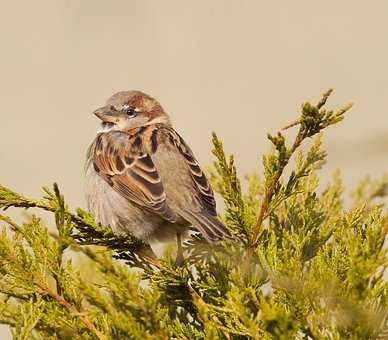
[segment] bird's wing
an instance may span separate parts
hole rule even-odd
[[[193,153],[189,147],[183,139],[175,130],[169,129],[170,140],[175,146],[183,157],[186,163],[191,177],[193,181],[193,193],[196,197],[202,208],[208,213],[214,216],[217,216],[216,209],[216,204],[213,191],[205,175],[200,166]]]
[[[141,137],[139,136],[131,136],[123,132],[115,132],[99,134],[91,147],[89,156],[97,173],[116,191],[128,200],[152,212],[160,215],[168,221],[175,222],[176,216],[166,203],[166,196],[162,181],[154,164],[149,153],[145,152]]]
[[[198,229],[209,242],[216,242],[226,237],[230,237],[231,235],[227,228],[217,219],[216,206],[213,191],[206,177],[199,164],[195,158],[192,151],[181,137],[171,128],[159,129],[160,135],[164,135],[164,141],[159,139],[159,143],[166,143],[171,146],[163,149],[178,155],[182,161],[182,166],[186,168],[188,180],[192,179],[192,184],[190,188],[190,193],[198,204],[189,203],[177,205],[176,212]],[[185,176],[181,172],[180,176]]]

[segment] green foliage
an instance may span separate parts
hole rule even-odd
[[[45,196],[40,200],[30,199],[0,185],[0,209],[15,208],[36,208],[48,211],[54,215],[55,227],[48,230],[40,218],[33,215],[21,226],[5,215],[0,215],[3,227],[0,237],[0,323],[9,325],[15,339],[380,339],[388,335],[387,284],[384,275],[387,265],[387,253],[384,245],[388,226],[386,206],[388,177],[377,180],[365,179],[354,192],[352,201],[345,205],[341,181],[338,172],[326,187],[319,187],[316,171],[323,165],[326,155],[321,149],[321,131],[341,120],[349,105],[335,112],[324,109],[330,90],[317,105],[306,103],[302,105],[300,118],[285,128],[298,125],[299,129],[293,142],[289,144],[283,132],[268,136],[274,151],[263,157],[264,173],[262,179],[257,173],[247,177],[247,191],[243,191],[232,156],[225,155],[221,141],[213,134],[215,165],[210,175],[214,189],[223,197],[225,205],[224,221],[235,237],[216,245],[209,245],[199,236],[194,234],[184,243],[185,261],[177,266],[168,252],[156,262],[140,251],[147,245],[128,234],[114,234],[109,228],[98,225],[90,214],[80,209],[75,213],[70,212],[56,184],[53,191],[44,188]],[[304,140],[317,134],[307,153],[297,152]]]

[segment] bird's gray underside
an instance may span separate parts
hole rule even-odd
[[[102,178],[96,173],[92,166],[88,166],[86,170],[86,177],[85,190],[88,209],[94,216],[97,222],[103,225],[110,226],[114,232],[130,232],[135,236],[147,242],[154,240],[159,241],[163,241],[171,239],[175,237],[177,233],[185,234],[189,225],[183,218],[174,223],[169,222],[159,215],[149,212],[128,201],[117,192]]]

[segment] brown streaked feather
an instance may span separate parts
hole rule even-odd
[[[198,162],[195,158],[191,150],[181,136],[177,132],[170,128],[167,128],[168,132],[170,136],[170,141],[176,146],[179,151],[183,156],[189,169],[190,175],[197,190],[196,194],[199,201],[203,208],[210,214],[217,217],[216,208],[216,204],[213,191],[207,179]]]
[[[112,132],[99,134],[90,149],[90,157],[93,164],[94,168],[103,179],[125,198],[150,211],[158,214],[170,222],[174,222],[177,218],[175,214],[168,206],[166,202],[166,196],[162,182],[150,156],[145,149],[141,136],[135,132],[130,134],[125,132],[113,131]]]
[[[171,127],[160,126],[158,130],[158,144],[165,143],[171,147],[163,148],[164,152],[170,152],[179,154],[182,160],[182,164],[186,165],[188,180],[191,178],[192,184],[189,190],[191,194],[195,199],[198,204],[181,204],[176,207],[176,213],[188,221],[210,242],[217,242],[225,238],[232,237],[227,228],[221,223],[217,217],[216,208],[213,192],[207,179],[191,150],[180,136]]]

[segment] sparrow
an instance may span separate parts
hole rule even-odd
[[[190,225],[200,232],[208,242],[214,243],[232,235],[217,217],[216,204],[211,186],[190,148],[179,134],[174,130],[169,117],[157,100],[140,91],[122,91],[111,96],[103,107],[93,112],[101,121],[101,128],[88,150],[85,171],[86,183],[85,187],[87,207],[101,225],[110,226],[114,232],[129,232],[147,244],[153,241],[165,242],[176,237],[178,242],[178,252],[182,253],[181,239],[187,235]]]

